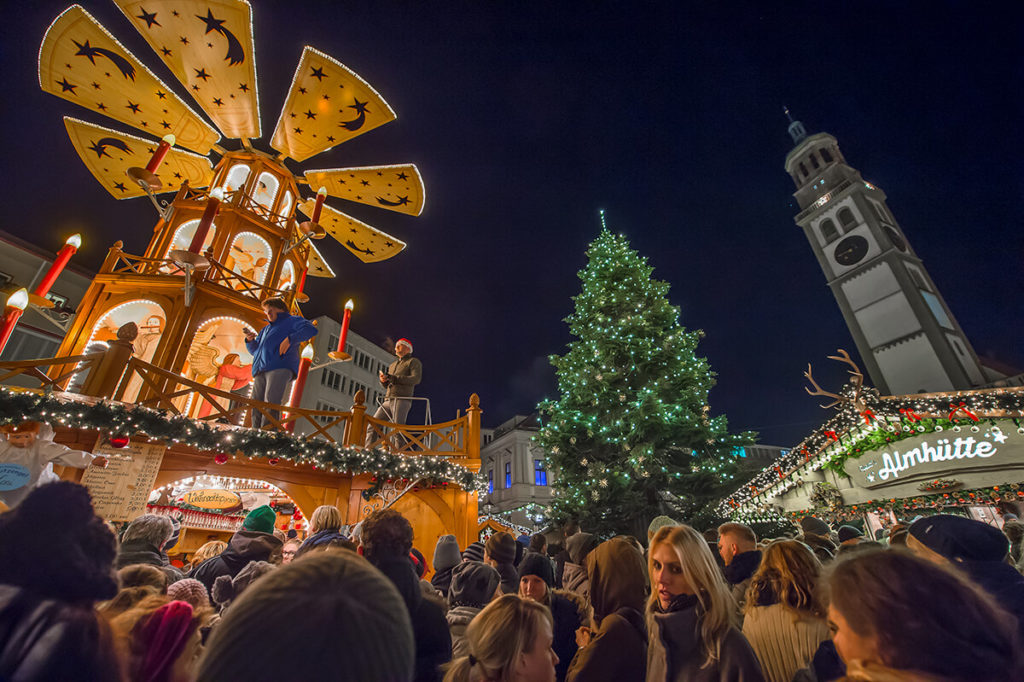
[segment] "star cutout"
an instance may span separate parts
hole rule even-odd
[[[94,82],[90,84],[93,88],[98,90],[101,89],[101,85],[99,83],[95,82]]]
[[[104,111],[108,108],[101,102],[99,103],[97,103],[97,108],[99,108],[99,109]]]
[[[213,98],[213,103],[218,106],[222,106],[223,105],[223,101],[219,98]]]
[[[346,181],[342,179],[339,178],[338,182],[343,185],[346,184]]]
[[[307,90],[305,89],[307,88],[301,87],[299,89],[300,94],[306,94]]]
[[[316,77],[320,83],[326,76],[321,67],[312,67],[312,71],[310,75],[312,77]]]
[[[129,104],[125,107],[130,109],[135,113],[140,113],[140,108],[138,104],[133,103],[129,100]]]
[[[135,17],[147,22],[147,28],[151,28],[155,25],[160,27],[162,25],[156,21],[156,13],[147,13],[145,9],[140,6],[142,14]]]
[[[382,171],[378,171],[377,174],[379,176],[383,176],[383,172]]]
[[[405,197],[400,197],[398,198],[398,202],[400,205],[404,205],[409,203],[409,199],[406,195]]]
[[[215,31],[219,33],[224,33],[223,25],[226,21],[216,19],[212,14],[212,10],[208,10],[207,18],[197,15],[195,16],[206,24],[206,30],[204,34],[207,34],[212,31]]]
[[[361,184],[364,186],[369,186],[369,181],[363,180],[361,180]]]
[[[368,102],[361,102],[356,98],[354,98],[354,104],[348,107],[355,109],[359,114],[363,114],[368,112],[367,106]]]
[[[178,17],[180,16],[178,11],[174,10],[172,10],[172,15],[176,17]]]
[[[300,134],[303,132],[301,128],[297,127],[293,129],[296,134]]]
[[[88,148],[97,153],[97,157],[101,159],[104,155],[110,157],[106,150],[106,145],[102,145],[96,142]]]
[[[386,241],[385,243],[386,247],[392,247],[393,245],[393,243],[389,241]]]
[[[249,86],[245,83],[241,83],[239,84],[238,89],[244,92],[248,92],[249,88]]]
[[[157,91],[156,92],[156,96],[160,99],[165,99],[167,94],[159,90]]]
[[[328,142],[334,142],[335,140],[336,139],[332,136],[329,136],[326,138]]]
[[[350,232],[353,233],[357,233],[357,229],[355,228],[350,228]]]
[[[397,174],[397,178],[401,180],[407,180],[408,178],[407,174],[404,173],[404,172],[400,172]]]
[[[293,112],[289,114],[290,119],[291,118],[295,118],[296,116],[297,115]]]
[[[123,183],[119,182],[114,184],[114,187],[119,190],[123,192],[127,191],[126,187]]]
[[[324,96],[323,94],[323,98],[325,101],[329,101],[329,96],[325,94]]]
[[[213,44],[208,42],[207,44],[208,48],[213,48]]]
[[[182,174],[179,172],[175,172],[174,174],[173,172],[173,177],[180,179],[182,178]]]
[[[70,92],[75,96],[75,89],[77,86],[70,84],[65,78],[60,81],[56,81],[62,88],[62,92]]]
[[[228,95],[230,99],[235,99],[235,95],[232,93]]]
[[[189,40],[185,36],[181,36],[179,40],[182,44],[187,45],[189,44]]]
[[[148,127],[148,125],[146,121],[141,121],[140,125],[143,127]]]
[[[70,69],[68,70],[72,69],[72,65],[70,63],[66,63],[65,66],[65,68]]]
[[[199,87],[198,84],[194,84],[193,86],[192,84],[192,89],[195,91],[199,91]]]
[[[358,201],[360,201],[362,199],[361,195],[358,195],[354,198]]]
[[[164,56],[169,57],[172,55],[172,51],[164,46],[161,49],[161,51]]]
[[[316,118],[316,113],[312,112],[311,110],[307,110],[304,114],[308,120],[312,119],[313,120],[317,119]]]
[[[200,69],[194,69],[196,72],[196,78],[200,78],[205,82],[210,78],[210,74],[205,71],[205,67]]]

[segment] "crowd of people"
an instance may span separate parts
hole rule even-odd
[[[145,682],[322,680],[466,682],[717,681],[1024,681],[1024,576],[1013,564],[1020,559],[1020,523],[1006,518],[1005,530],[963,517],[941,514],[916,519],[878,543],[850,525],[834,529],[813,516],[776,539],[759,538],[748,525],[730,522],[704,532],[664,516],[652,520],[645,543],[631,536],[597,537],[569,521],[557,534],[514,537],[503,532],[461,548],[453,535],[438,537],[428,562],[409,521],[394,509],[379,509],[353,528],[344,525],[338,508],[322,505],[310,517],[311,532],[304,540],[283,537],[268,506],[253,509],[228,543],[208,543],[183,570],[171,566],[165,553],[177,530],[169,517],[143,514],[118,534],[94,513],[87,489],[66,481],[36,487],[19,506],[0,516],[0,681],[64,680]]]

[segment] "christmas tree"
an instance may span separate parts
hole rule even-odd
[[[729,435],[726,417],[709,415],[708,394],[716,381],[707,361],[695,354],[702,331],[687,331],[680,323],[680,309],[668,302],[669,284],[652,278],[653,268],[631,247],[625,237],[608,232],[602,216],[602,232],[587,250],[588,264],[579,274],[583,291],[573,298],[576,309],[566,320],[574,338],[564,355],[550,358],[557,371],[560,397],[540,404],[544,422],[535,442],[548,453],[548,466],[554,473],[553,517],[578,519],[586,531],[603,534],[630,533],[645,539],[647,524],[660,513],[697,525],[713,523],[713,504],[734,486],[735,454],[739,446],[752,441],[752,434]]]

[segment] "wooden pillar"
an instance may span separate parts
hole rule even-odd
[[[480,407],[480,400],[478,394],[474,393],[470,397],[469,407],[467,413],[466,441],[465,445],[467,458],[471,460],[478,460],[475,464],[474,470],[479,470],[481,429],[481,417],[482,411]]]
[[[366,410],[365,401],[365,392],[361,389],[355,393],[352,409],[352,418],[344,439],[344,445],[351,446],[361,446],[365,441],[365,414]]]
[[[128,323],[120,327],[117,332],[118,338],[110,342],[108,348],[101,359],[91,370],[83,385],[82,395],[107,398],[113,398],[133,354],[133,347],[132,342],[138,337],[138,326],[134,323]]]

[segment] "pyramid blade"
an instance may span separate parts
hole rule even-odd
[[[424,207],[425,193],[423,182],[418,170],[414,164],[395,165],[306,171],[305,176],[311,188],[325,187],[331,196],[411,215],[420,215]]]
[[[58,17],[47,30],[39,54],[39,82],[43,90],[110,117],[125,124],[158,137],[171,133],[176,136],[177,144],[205,155],[220,138],[219,133],[191,109],[81,7],[74,4]]]
[[[405,249],[406,243],[343,213],[324,205],[318,222],[334,239],[341,243],[354,255],[364,263],[378,262],[389,259]],[[307,216],[311,216],[315,205],[315,199],[308,199],[299,204],[298,209]]]
[[[160,58],[227,138],[260,138],[261,131],[252,26],[251,6],[244,0],[113,0]]]
[[[307,45],[303,52],[271,141],[271,146],[286,156],[301,161],[396,119],[396,115],[387,103],[371,86],[342,64],[325,54]]]
[[[69,117],[64,117],[65,126],[74,147],[88,169],[111,195],[119,199],[142,196],[146,193],[124,174],[129,167],[146,167],[158,142],[126,134]],[[161,192],[177,191],[186,179],[190,186],[199,188],[209,186],[213,176],[213,167],[209,159],[177,148],[171,148],[157,171],[163,185]]]
[[[335,274],[314,244],[310,243],[310,249],[307,262],[308,274],[310,276],[325,278],[335,278]]]

